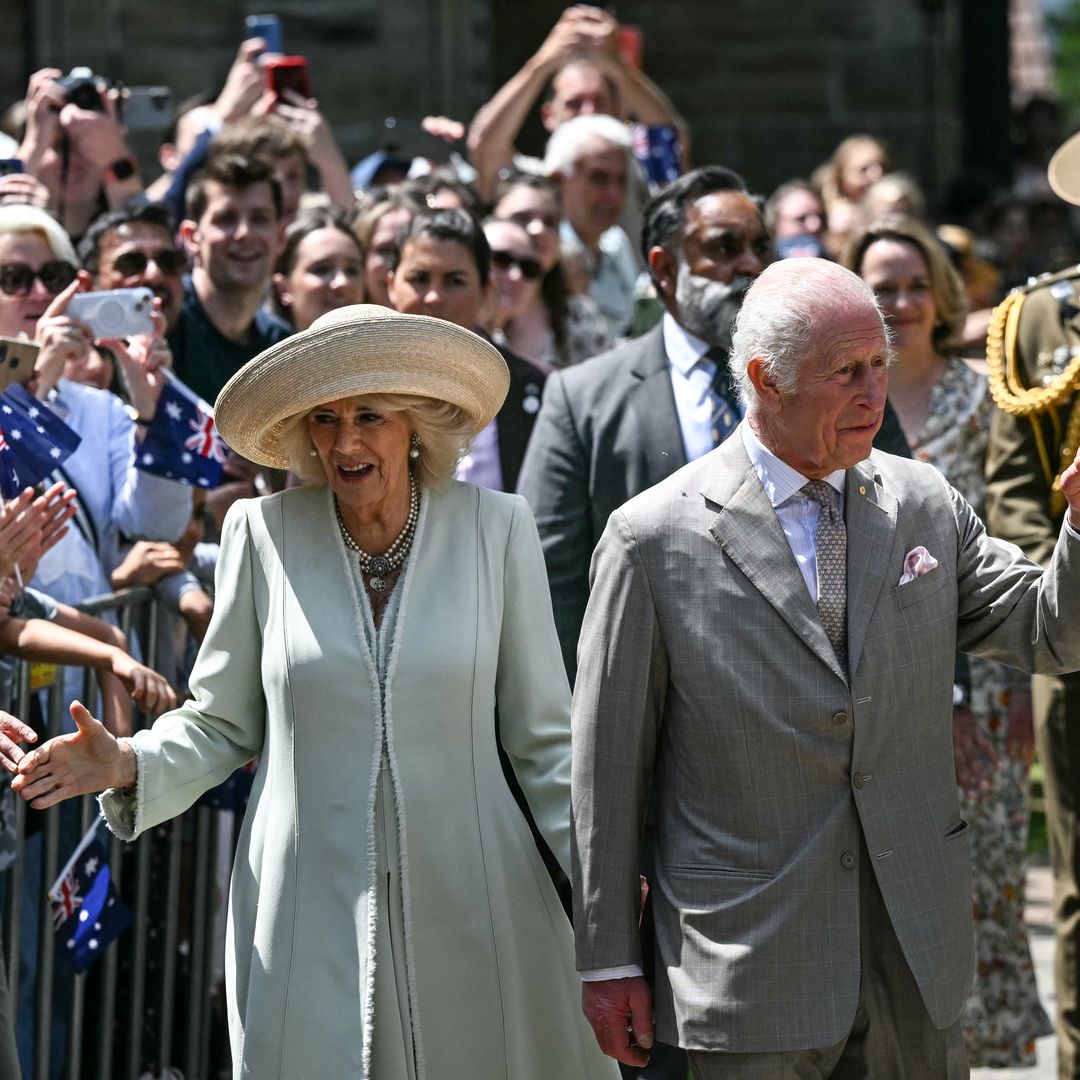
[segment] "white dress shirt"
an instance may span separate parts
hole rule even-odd
[[[705,357],[711,346],[681,326],[670,314],[665,312],[661,323],[665,350],[669,360],[669,370],[682,439],[688,462],[697,459],[713,449],[712,426],[713,405],[712,384],[716,366],[712,360]]]

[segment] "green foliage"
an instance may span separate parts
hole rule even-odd
[[[1080,0],[1069,0],[1059,11],[1047,13],[1047,23],[1055,43],[1055,82],[1067,115],[1074,122],[1080,118]]]

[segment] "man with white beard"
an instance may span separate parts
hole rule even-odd
[[[707,166],[681,177],[649,202],[644,214],[643,255],[666,311],[660,324],[647,334],[577,366],[550,374],[517,485],[535,514],[545,554],[557,628],[569,679],[575,679],[577,642],[589,592],[589,561],[612,510],[716,446],[737,426],[743,412],[728,380],[727,357],[734,319],[746,290],[770,259],[771,247],[759,204],[736,173],[718,166]],[[906,442],[890,409],[875,444],[879,449],[906,454]]]

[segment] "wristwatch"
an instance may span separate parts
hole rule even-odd
[[[137,163],[135,159],[130,157],[125,157],[116,160],[109,165],[105,171],[105,181],[112,183],[126,181],[135,175],[137,168]]]

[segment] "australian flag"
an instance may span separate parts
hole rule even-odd
[[[12,384],[0,397],[0,494],[5,499],[13,498],[26,487],[32,487],[51,475],[57,467],[71,455],[81,442],[81,438],[47,407],[38,401],[20,384]]]
[[[119,897],[113,883],[104,847],[95,837],[96,823],[85,836],[49,891],[51,903],[57,954],[78,973],[82,973],[133,921],[132,913]]]
[[[141,470],[203,488],[215,488],[220,481],[227,448],[219,436],[215,427],[212,408],[179,379],[168,373],[153,420],[136,450],[136,465]]]

